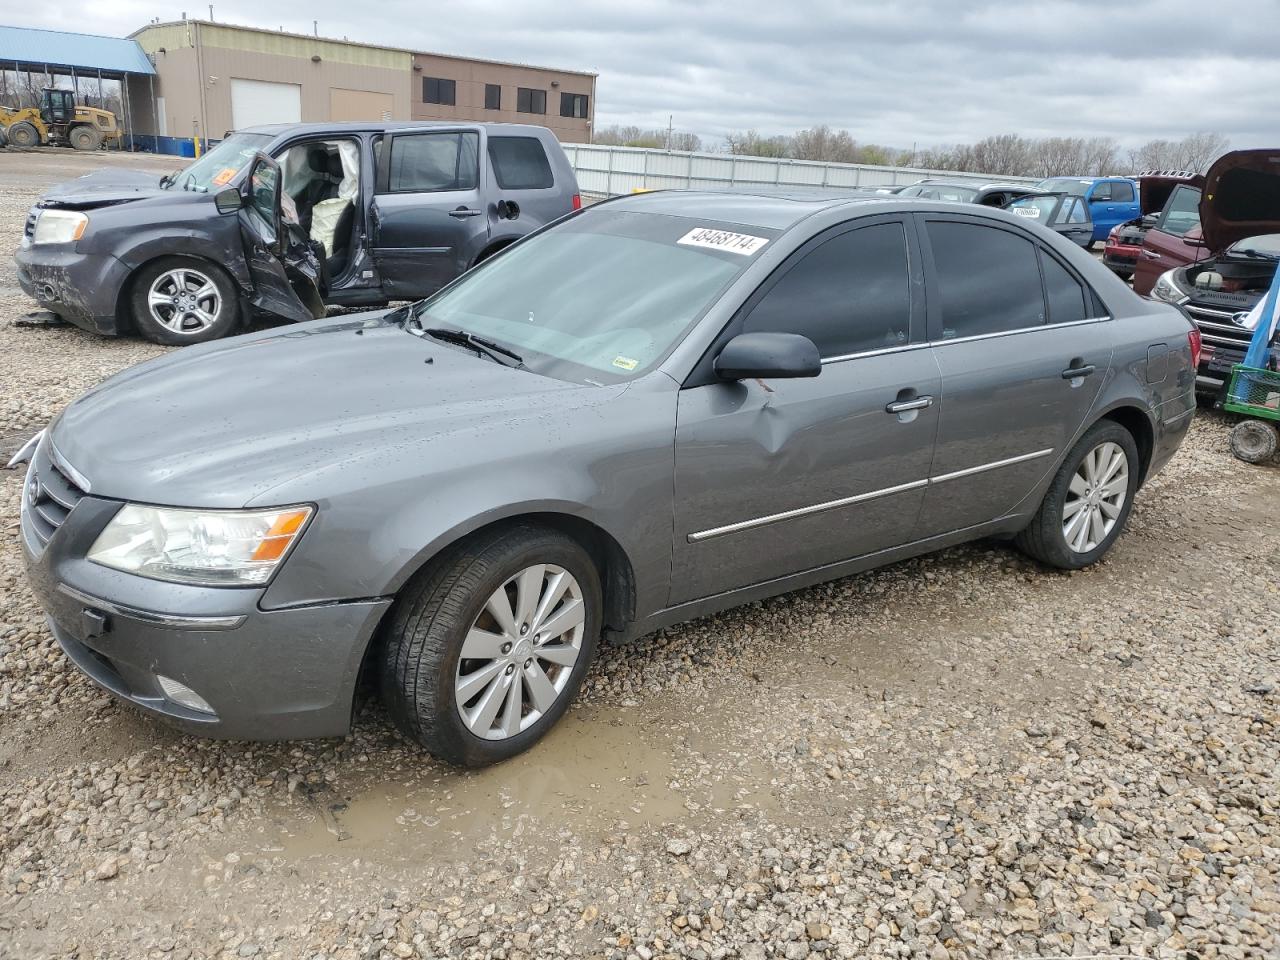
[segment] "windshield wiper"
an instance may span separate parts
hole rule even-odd
[[[1245,248],[1243,249],[1236,249],[1229,252],[1233,255],[1243,255],[1255,259],[1262,259],[1271,261],[1275,261],[1280,258],[1280,254],[1263,252],[1252,248]]]
[[[445,328],[423,328],[415,315],[413,322],[425,334],[443,342],[469,347],[478,353],[507,366],[519,368],[524,366],[524,360],[519,354],[496,342],[464,331]]]

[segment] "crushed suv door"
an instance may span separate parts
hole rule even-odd
[[[430,294],[466,270],[485,245],[490,230],[480,191],[481,132],[475,129],[451,129],[411,130],[386,134],[377,149],[377,186],[370,213],[372,252],[388,299],[412,299]]]
[[[238,214],[245,257],[253,284],[251,303],[259,310],[291,321],[303,321],[325,316],[319,290],[319,263],[300,230],[284,221],[281,203],[281,171],[275,161],[263,154],[257,154],[241,187],[241,208]]]

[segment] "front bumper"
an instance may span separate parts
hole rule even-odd
[[[109,335],[118,334],[117,307],[120,293],[129,274],[129,268],[113,256],[98,254],[80,254],[64,245],[32,245],[28,243],[18,249],[14,259],[19,283],[25,293],[42,306],[69,322],[91,332]]]
[[[116,696],[187,731],[212,737],[263,740],[342,736],[350,729],[353,700],[363,654],[391,600],[373,599],[270,610],[260,608],[263,589],[207,588],[150,580],[102,567],[85,559],[91,544],[121,504],[85,493],[51,534],[24,494],[21,524],[24,558],[31,588],[47,615],[51,631],[69,658],[90,678]],[[205,701],[212,712],[191,709],[167,696],[159,681],[161,676],[184,685]],[[46,440],[37,451],[30,468],[38,477],[54,468]]]

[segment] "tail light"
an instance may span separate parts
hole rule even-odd
[[[1194,326],[1188,334],[1188,342],[1191,350],[1192,368],[1196,370],[1199,366],[1202,349],[1202,339],[1200,330]]]
[[[573,210],[578,210],[582,208],[582,200],[580,194],[575,193],[572,197],[572,201],[571,202]]]

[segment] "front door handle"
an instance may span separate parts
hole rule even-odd
[[[1095,365],[1082,363],[1078,360],[1073,360],[1070,367],[1062,371],[1061,375],[1063,379],[1070,380],[1087,377],[1095,372]]]
[[[1158,252],[1147,250],[1143,250],[1142,255],[1145,259],[1154,261],[1162,259],[1162,255]]]
[[[929,395],[922,395],[912,399],[893,402],[889,403],[885,409],[888,414],[899,414],[926,408],[932,405],[933,401],[933,397]]]
[[[461,207],[449,212],[449,216],[459,219],[463,219],[481,215],[483,211],[468,209],[464,207]]]

